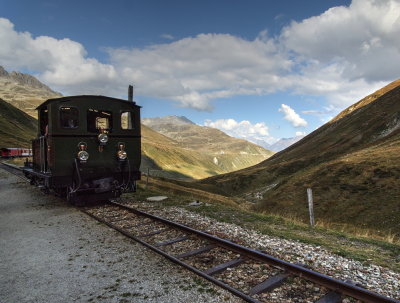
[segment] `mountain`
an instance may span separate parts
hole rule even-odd
[[[61,94],[54,91],[31,75],[13,71],[10,73],[0,66],[0,97],[4,100],[35,118],[38,117],[35,108],[47,99],[63,96]]]
[[[226,172],[225,170],[213,162],[213,157],[204,153],[184,147],[180,143],[157,132],[142,124],[141,132],[142,134],[142,158],[141,171],[146,172],[150,169],[150,175],[178,179],[197,178],[197,179],[219,174]]]
[[[36,133],[37,125],[37,121],[33,118],[28,115],[10,104],[4,100],[0,99],[0,148],[7,147],[31,147],[31,139],[35,137]]]
[[[245,140],[234,138],[217,129],[197,125],[185,117],[169,116],[158,118],[148,118],[142,120],[143,124],[171,139],[178,143],[183,148],[189,151],[195,151],[207,157],[212,163],[218,167],[220,172],[228,172],[240,169],[254,165],[264,160],[272,155],[272,152]]]
[[[307,221],[308,216],[306,188],[311,187],[314,193],[314,208],[316,220],[322,220],[335,223],[356,225],[378,230],[390,230],[395,233],[400,232],[400,119],[400,79],[361,100],[345,110],[332,120],[291,146],[255,166],[234,172],[201,180],[196,186],[211,189],[215,192],[233,196],[238,195],[256,203],[254,208],[261,212],[265,211],[298,218]]]
[[[142,119],[142,123],[154,129],[159,129],[163,127],[163,126],[176,125],[174,126],[181,125],[195,125],[195,123],[194,123],[187,118],[183,116],[166,116],[164,117],[148,118],[144,118]]]
[[[194,123],[187,118],[183,116],[166,116],[164,117],[150,118],[146,118],[142,119],[142,123],[162,134],[180,141],[182,142],[188,139],[186,137],[182,137],[181,132],[185,132],[189,129],[197,129],[200,127]],[[298,136],[290,138],[283,138],[273,144],[269,144],[262,140],[251,142],[264,148],[273,152],[278,152],[301,140],[305,136]],[[195,127],[189,127],[189,125],[193,126]],[[189,144],[193,144],[190,141]]]
[[[274,152],[278,152],[283,150],[305,137],[304,135],[300,135],[302,136],[297,136],[290,138],[283,138],[279,140],[275,143],[268,146],[267,148],[272,151]]]

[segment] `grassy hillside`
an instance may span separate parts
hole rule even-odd
[[[347,224],[400,233],[400,86],[400,81],[396,81],[345,110],[334,119],[285,150],[255,166],[235,172],[202,180],[198,185],[226,195],[239,195],[255,203],[254,208],[260,212],[269,212],[301,219],[307,221],[308,216],[306,188],[310,187],[314,189],[315,213],[316,219],[335,224]]]
[[[144,125],[142,125],[142,170],[146,171],[148,166],[151,170],[156,170],[152,174],[155,175],[160,175],[164,177],[183,178],[200,178],[218,174],[225,172],[219,166],[215,165],[211,157],[203,153],[191,149],[187,149],[177,142],[152,130]],[[169,172],[166,174],[164,173],[160,174],[157,170],[162,170]]]
[[[5,101],[0,98],[0,147],[31,147],[31,142],[30,140],[36,136],[37,122],[36,120],[20,110]]]
[[[159,133],[164,135],[172,140],[185,150],[185,154],[191,151],[192,156],[200,160],[202,166],[206,166],[206,174],[194,172],[193,173],[196,178],[206,177],[212,175],[234,171],[257,164],[271,156],[274,153],[259,146],[244,140],[231,137],[217,129],[196,125],[185,117],[167,116],[168,117],[143,119],[143,123]],[[190,168],[196,169],[192,165]]]

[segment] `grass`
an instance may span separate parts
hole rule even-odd
[[[241,140],[232,138],[214,129],[200,127],[195,125],[189,126],[190,131],[179,130],[179,136],[180,140],[177,141],[154,131],[142,124],[142,153],[145,160],[142,164],[142,170],[151,169],[155,167],[164,171],[162,176],[166,174],[173,178],[182,179],[182,177],[197,179],[204,178],[254,165],[265,159],[273,153],[248,142]],[[215,131],[218,134],[217,139],[214,135]]]
[[[20,157],[22,158],[15,158],[7,159],[3,162],[10,164],[12,164],[18,166],[24,166],[24,161],[25,163],[26,159],[27,158],[31,160],[33,159],[31,157]]]
[[[378,235],[369,230],[361,228],[348,227],[344,225],[340,226],[318,220],[314,229],[295,217],[290,218],[268,213],[257,213],[249,210],[237,203],[222,203],[205,194],[198,195],[199,191],[189,194],[189,190],[185,193],[177,191],[165,192],[165,184],[159,188],[154,184],[145,189],[142,181],[138,188],[138,192],[130,197],[136,200],[143,200],[147,197],[155,195],[167,195],[170,199],[157,203],[151,202],[153,206],[160,208],[175,206],[181,207],[188,210],[217,220],[221,222],[232,223],[242,227],[254,230],[264,234],[290,240],[294,240],[309,244],[320,246],[338,255],[360,261],[366,264],[375,264],[389,268],[400,273],[400,240],[392,235],[383,236]],[[205,203],[198,207],[191,207],[187,205],[194,200],[199,200]]]
[[[333,122],[327,123],[288,148],[255,166],[232,173],[211,177],[197,182],[195,186],[223,195],[238,196],[248,199],[254,196],[255,212],[267,212],[290,217],[295,217],[304,222],[308,222],[306,187],[312,187],[314,194],[314,207],[316,220],[321,220],[322,224],[345,230],[360,228],[388,240],[396,243],[400,235],[400,170],[399,166],[400,140],[400,85],[399,80],[345,111]]]
[[[1,144],[0,148],[5,147],[28,147],[31,145],[30,140],[34,137],[36,133],[37,121],[23,112],[1,99],[0,100],[0,144]]]

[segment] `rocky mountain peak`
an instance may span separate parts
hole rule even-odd
[[[59,95],[61,96],[59,93],[52,91],[49,87],[38,80],[38,79],[31,75],[19,72],[13,71],[10,73],[5,70],[1,65],[0,68],[0,78],[6,78],[7,80],[11,80],[17,84],[43,90],[55,95]]]
[[[50,88],[44,84],[42,83],[33,76],[26,74],[14,71],[10,73],[9,72],[9,77],[20,84],[25,85],[26,85],[37,88],[50,90]]]
[[[151,118],[143,118],[142,123],[150,127],[155,127],[163,125],[170,124],[177,126],[186,125],[196,125],[193,122],[184,116],[180,116],[170,115],[170,116]]]
[[[36,107],[47,99],[52,98],[61,97],[61,94],[52,90],[47,86],[31,75],[15,71],[11,72],[8,72],[0,65],[0,98],[13,105],[19,109],[27,113],[33,117],[36,117]]]

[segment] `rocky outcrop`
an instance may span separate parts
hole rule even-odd
[[[28,74],[26,74],[18,72],[12,71],[9,75],[11,79],[17,82],[22,85],[25,85],[41,89],[48,90],[50,93],[57,94],[56,92],[52,91],[49,87],[42,83],[34,77]]]
[[[61,94],[52,90],[47,86],[31,75],[15,71],[11,72],[8,72],[0,65],[0,98],[32,116],[36,118],[36,113],[35,108],[47,99],[61,97]]]

